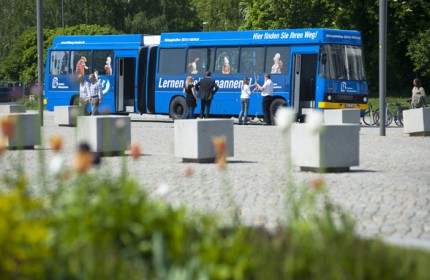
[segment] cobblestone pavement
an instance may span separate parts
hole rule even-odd
[[[289,139],[273,126],[250,125],[234,127],[234,157],[229,158],[226,171],[221,171],[213,164],[184,163],[174,156],[174,123],[165,116],[153,115],[137,115],[131,114],[132,143],[140,144],[143,155],[139,160],[133,160],[130,156],[104,157],[102,167],[105,171],[116,172],[125,164],[131,176],[135,176],[152,197],[164,199],[173,204],[187,205],[200,211],[217,212],[223,215],[229,215],[229,199],[240,209],[240,218],[245,224],[261,225],[271,228],[285,221],[284,196],[286,185],[291,183],[291,176],[295,184],[307,184],[317,175],[310,172],[302,172],[294,168],[292,173],[287,171],[287,150],[289,146]],[[353,214],[357,221],[358,234],[368,237],[380,237],[395,243],[430,248],[430,137],[409,137],[403,133],[403,128],[393,126],[386,128],[386,136],[379,136],[379,127],[360,127],[360,166],[351,168],[350,172],[322,174],[331,198]],[[52,112],[45,112],[42,133],[45,144],[49,136],[56,134],[63,135],[65,139],[65,148],[64,155],[70,165],[73,150],[76,145],[75,128],[55,126]],[[18,151],[9,151],[2,161],[24,157],[27,174],[36,177],[42,154],[48,166],[53,153],[44,147],[22,153]],[[160,194],[160,186],[168,188],[168,193]]]

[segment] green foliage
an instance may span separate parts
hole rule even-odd
[[[18,1],[14,0],[2,0],[0,3],[0,39],[0,58],[2,62],[3,59],[9,52],[12,48],[13,43],[17,37],[30,27],[36,27],[36,8],[35,1],[31,0],[22,0]]]
[[[238,30],[240,27],[246,15],[245,5],[244,5],[243,1],[235,0],[216,0],[212,1],[198,0],[191,0],[192,5],[195,7],[200,23],[201,30],[208,31],[214,31],[219,30],[223,31],[228,30]]]
[[[2,76],[6,80],[10,80],[15,81],[22,80],[27,82],[27,84],[38,80],[37,57],[37,32],[34,30],[29,30],[18,37],[13,46],[9,54],[0,66],[0,77]],[[94,35],[119,34],[119,32],[112,28],[99,26],[100,25],[80,25],[67,28],[65,34],[76,35],[80,35],[84,34],[89,35]],[[46,54],[46,51],[52,44],[54,37],[62,34],[62,28],[58,28],[53,30],[48,29],[44,30],[43,46],[44,50],[43,53]],[[44,56],[44,65],[46,60]]]
[[[18,99],[18,103],[25,106],[27,110],[38,110],[39,106],[39,99],[38,95],[34,94],[29,94],[31,95],[25,95]]]
[[[415,72],[420,74],[425,77],[430,78],[430,51],[428,47],[430,44],[430,29],[421,32],[415,37],[411,39],[408,46],[408,50],[407,54],[411,59],[415,65],[414,70]]]
[[[330,201],[323,185],[312,188],[291,184],[287,189],[288,227],[281,227],[273,232],[241,225],[221,226],[215,217],[188,211],[184,208],[175,208],[157,200],[151,200],[137,183],[123,175],[115,176],[105,174],[101,170],[87,174],[73,174],[53,180],[55,187],[45,195],[48,200],[38,200],[27,195],[27,183],[23,173],[13,176],[3,176],[3,182],[10,187],[10,192],[0,194],[0,274],[0,278],[61,279],[268,279],[426,279],[429,272],[427,261],[430,253],[422,251],[389,246],[377,240],[368,240],[355,237],[355,223],[346,212]]]
[[[43,279],[44,266],[44,262],[48,256],[49,251],[45,242],[48,232],[46,221],[43,210],[43,202],[30,196],[26,190],[27,181],[24,175],[18,175],[16,178],[12,176],[1,176],[0,185],[3,190],[0,194],[0,279]]]
[[[247,244],[239,243],[241,231],[234,231],[223,237],[212,218],[194,213],[192,217],[188,216],[184,208],[175,209],[163,203],[149,200],[146,195],[133,181],[120,177],[85,175],[76,177],[52,195],[49,225],[51,229],[48,243],[53,252],[52,258],[49,262],[48,274],[56,278],[117,279],[141,279],[146,276],[150,279],[165,279],[167,274],[177,273],[192,262],[200,265],[187,271],[188,279],[196,279],[196,275],[207,275],[208,279],[232,279],[233,270],[241,276],[245,260],[236,256],[247,250]]]
[[[324,1],[311,0],[305,1],[290,0],[286,1],[270,0],[245,0],[244,2],[248,4],[248,12],[246,21],[242,28],[243,29],[274,29],[297,28],[322,27],[333,27],[332,19],[329,17],[316,17],[315,14],[323,14],[332,15],[333,5]]]

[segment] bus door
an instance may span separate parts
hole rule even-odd
[[[133,57],[116,57],[117,73],[116,90],[115,99],[116,112],[121,113],[131,112],[135,112],[135,87],[136,83],[135,79],[136,73],[136,59]]]
[[[293,54],[293,65],[292,88],[293,93],[292,96],[292,105],[295,112],[299,121],[303,121],[302,116],[306,114],[310,109],[314,109],[316,104],[315,99],[316,77],[317,54]]]

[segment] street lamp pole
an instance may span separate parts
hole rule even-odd
[[[386,110],[386,78],[387,44],[387,0],[379,0],[379,98],[380,130],[380,136],[386,136],[385,124],[386,114],[385,108]]]
[[[38,64],[38,87],[37,87],[39,98],[39,108],[40,125],[43,126],[43,106],[44,102],[43,85],[43,23],[42,10],[43,12],[42,0],[37,0],[37,42]]]

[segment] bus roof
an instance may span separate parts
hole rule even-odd
[[[61,50],[78,49],[82,50],[89,49],[137,49],[142,46],[147,45],[158,45],[160,41],[160,35],[149,35],[129,34],[127,35],[89,35],[67,36],[55,36],[53,42],[52,49],[57,50]]]
[[[346,30],[324,29],[321,28],[317,29],[303,29],[269,30],[237,31],[194,32],[184,33],[162,33],[161,38],[160,47],[217,46],[257,45],[300,44],[312,44],[333,43],[355,45],[362,45],[361,35],[359,31]]]

